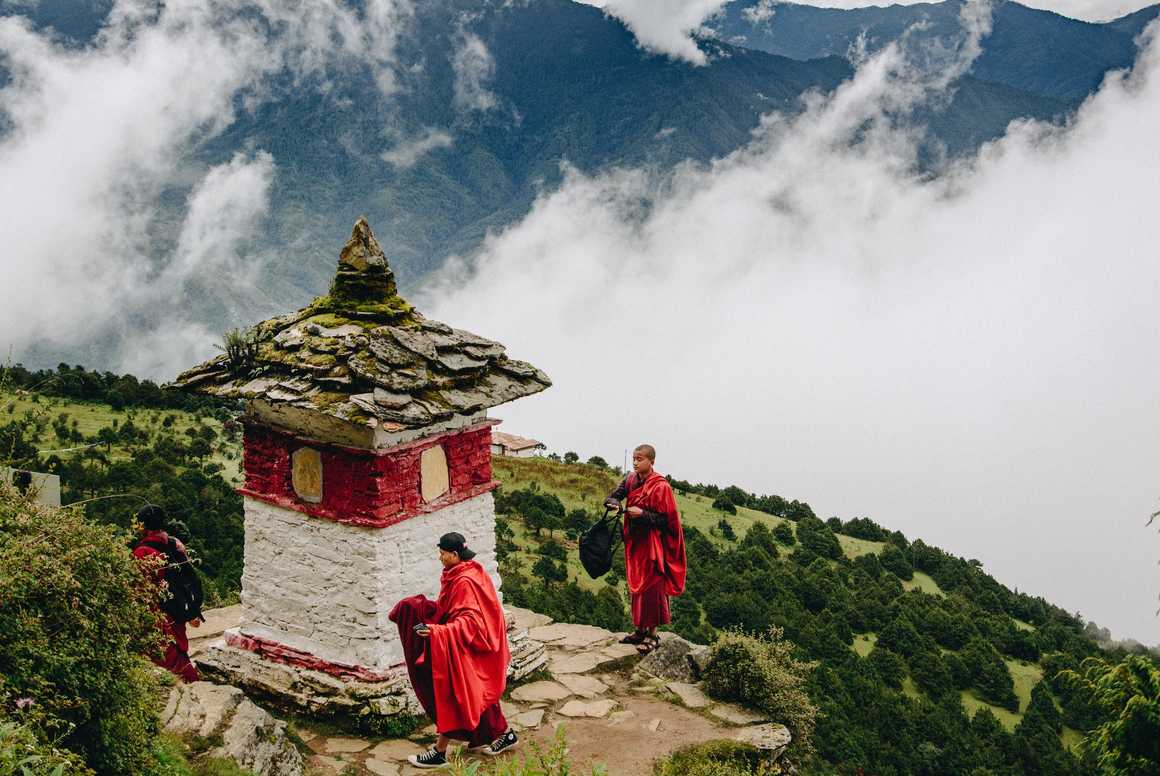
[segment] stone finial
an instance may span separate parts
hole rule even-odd
[[[332,289],[332,296],[359,301],[382,301],[397,294],[397,288],[392,270],[365,217],[360,217],[355,224],[350,238],[343,248],[339,258],[338,269]]]

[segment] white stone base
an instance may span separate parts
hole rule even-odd
[[[452,531],[461,532],[499,589],[498,563],[495,556],[494,507],[490,492],[427,514],[422,514],[385,528],[370,528],[343,524],[245,497],[245,568],[242,580],[240,633],[245,636],[275,642],[331,663],[360,667],[379,674],[402,662],[403,656],[396,625],[386,615],[400,599],[416,594],[437,597],[442,569],[436,548],[439,536]]]

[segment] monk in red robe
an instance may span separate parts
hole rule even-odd
[[[519,740],[504,718],[498,702],[505,689],[510,655],[506,632],[506,619],[494,585],[461,534],[452,532],[442,536],[437,547],[444,567],[438,599],[433,602],[423,596],[413,596],[397,603],[388,617],[398,625],[409,674],[418,700],[435,723],[438,737],[434,747],[407,759],[418,768],[444,768],[447,764],[446,751],[451,739],[467,740],[469,749],[495,756],[515,746]]]
[[[674,495],[666,478],[654,470],[655,450],[651,445],[642,444],[633,451],[633,470],[607,498],[605,504],[613,508],[619,507],[621,499],[626,501],[623,535],[628,586],[635,632],[625,637],[621,642],[637,645],[638,651],[644,654],[659,646],[656,627],[671,622],[669,596],[680,596],[684,591],[686,571],[686,557],[682,526]]]
[[[169,560],[167,551],[171,538],[165,530],[166,518],[164,510],[159,506],[150,504],[140,509],[135,517],[142,526],[142,533],[132,549],[133,555],[139,560],[147,561],[149,568],[146,573],[154,584],[165,586],[165,567]],[[185,622],[180,622],[164,612],[159,619],[159,626],[167,641],[164,655],[151,657],[154,663],[166,669],[185,682],[199,682],[200,676],[188,653],[189,641]],[[180,562],[190,562],[182,543],[173,536],[173,542]],[[188,623],[196,628],[202,623],[199,616]]]

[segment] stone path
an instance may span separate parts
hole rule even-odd
[[[531,640],[545,644],[549,677],[513,686],[502,704],[505,715],[524,741],[550,745],[558,725],[566,728],[570,754],[579,774],[597,762],[609,763],[611,776],[651,776],[653,762],[679,747],[705,740],[731,738],[784,747],[789,733],[742,708],[712,702],[697,684],[652,677],[639,670],[634,647],[617,643],[622,635],[591,626],[554,623],[548,617],[508,606],[518,630],[526,629]],[[424,772],[407,764],[406,757],[424,750],[434,739],[434,729],[430,726],[407,739],[374,740],[327,734],[299,727],[296,731],[313,754],[307,760],[307,775],[320,776],[371,774],[378,776],[410,776]],[[465,758],[483,757],[460,750]],[[520,746],[516,753],[528,752],[530,747]]]

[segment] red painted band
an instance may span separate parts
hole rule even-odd
[[[227,645],[253,653],[264,659],[301,668],[323,672],[341,679],[372,683],[388,681],[400,678],[404,675],[397,667],[382,673],[360,666],[326,661],[307,652],[289,647],[267,639],[243,635],[234,631],[226,631],[224,637]]]
[[[385,527],[486,493],[498,486],[492,477],[490,444],[492,420],[471,427],[429,437],[382,451],[365,450],[307,440],[252,422],[246,423],[244,445],[244,484],[238,491],[247,496],[313,516],[355,525]],[[322,468],[322,498],[318,503],[302,500],[292,485],[291,456],[300,447],[310,447],[320,452]],[[448,491],[436,499],[428,503],[422,499],[420,457],[424,450],[441,445],[446,456],[448,468]]]

